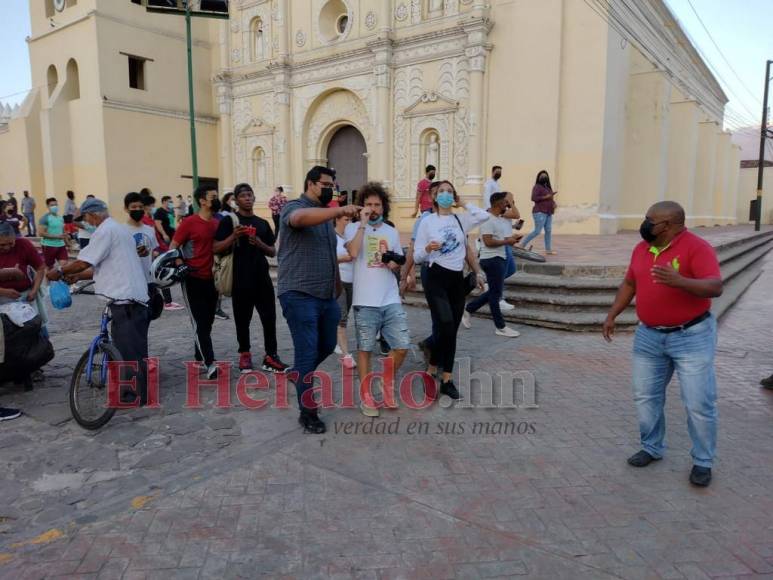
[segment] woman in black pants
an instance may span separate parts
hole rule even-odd
[[[464,310],[466,294],[464,286],[464,266],[465,260],[477,275],[479,286],[483,286],[485,279],[480,269],[473,246],[467,243],[467,233],[491,217],[487,212],[471,204],[464,206],[467,211],[458,215],[453,213],[453,207],[459,207],[459,198],[453,185],[447,181],[441,181],[438,186],[434,198],[435,212],[421,221],[414,246],[414,259],[417,264],[427,263],[428,269],[425,289],[425,295],[437,328],[437,339],[432,348],[428,373],[435,375],[439,368],[442,373],[439,391],[453,399],[461,398],[452,380],[458,329]]]

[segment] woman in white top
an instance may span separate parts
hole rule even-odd
[[[335,219],[335,227],[337,243],[337,254],[339,269],[343,290],[338,298],[338,302],[341,312],[341,317],[338,329],[336,353],[343,354],[342,364],[346,368],[353,368],[357,366],[348,348],[347,328],[348,316],[353,302],[353,259],[346,248],[344,232],[351,219],[347,215]]]
[[[442,372],[440,392],[454,399],[461,398],[452,380],[453,368],[456,351],[457,334],[464,310],[466,296],[463,271],[465,260],[477,275],[479,286],[483,287],[485,279],[480,269],[473,245],[467,243],[467,233],[490,218],[489,213],[471,204],[465,206],[466,212],[455,215],[453,207],[459,207],[459,198],[453,185],[447,181],[441,181],[434,197],[435,213],[425,217],[419,226],[414,247],[414,259],[417,264],[427,263],[428,269],[424,290],[427,301],[437,326],[437,339],[432,346],[428,374],[436,374],[439,368]],[[427,393],[428,398],[436,393]]]

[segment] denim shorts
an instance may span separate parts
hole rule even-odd
[[[386,340],[392,350],[406,350],[410,348],[410,335],[407,323],[407,316],[401,304],[397,303],[381,307],[353,306],[355,322],[357,343],[357,350],[365,352],[371,352],[376,350],[377,334],[380,330],[382,338]]]

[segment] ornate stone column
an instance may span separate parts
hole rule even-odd
[[[374,55],[374,83],[376,94],[376,108],[373,121],[375,136],[374,177],[382,181],[385,186],[389,187],[392,183],[391,150],[391,139],[392,127],[391,120],[392,72],[391,64],[392,58],[392,41],[387,34],[386,36],[368,44]]]
[[[279,0],[278,9],[275,15],[275,24],[277,28],[278,54],[272,65],[274,76],[274,90],[276,117],[275,123],[276,131],[274,138],[274,156],[277,161],[275,166],[276,174],[285,192],[292,192],[292,165],[291,160],[292,126],[290,81],[291,73],[289,63],[290,40],[289,0]]]
[[[231,79],[229,69],[230,41],[230,29],[228,21],[222,21],[219,28],[220,52],[220,72],[214,77],[214,85],[220,118],[219,123],[220,152],[219,157],[220,190],[229,189],[234,186],[232,153],[233,149],[232,136],[232,100]]]
[[[488,53],[491,49],[491,45],[486,42],[491,26],[486,16],[486,9],[480,6],[474,19],[461,23],[467,36],[467,45],[465,51],[469,64],[470,86],[469,118],[468,120],[469,138],[468,142],[469,160],[466,185],[481,185],[484,180],[483,162],[484,158],[484,139],[485,128],[483,124],[485,113],[484,90],[484,78]]]

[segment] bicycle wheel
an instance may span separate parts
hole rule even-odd
[[[512,251],[514,257],[534,262],[542,263],[546,262],[546,258],[539,254],[518,246],[513,246]]]
[[[85,352],[78,362],[73,372],[69,394],[69,401],[71,413],[76,422],[82,427],[89,430],[97,430],[106,424],[115,413],[115,409],[107,407],[108,399],[108,393],[107,384],[102,382],[102,368],[110,361],[119,361],[123,360],[116,347],[105,342],[97,347],[92,358],[91,381],[87,381],[87,370],[89,351]]]

